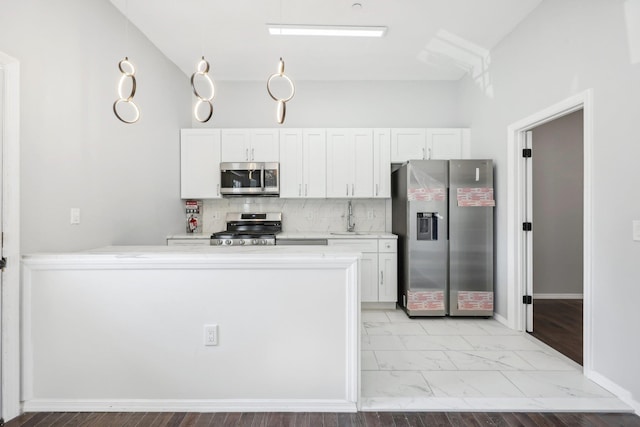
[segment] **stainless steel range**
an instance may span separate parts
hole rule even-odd
[[[276,238],[276,234],[282,230],[282,213],[227,213],[226,218],[226,231],[217,232],[212,234],[210,242],[212,246],[241,246],[264,245],[275,245]]]

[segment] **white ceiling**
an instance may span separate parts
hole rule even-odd
[[[295,80],[458,80],[466,72],[479,73],[488,66],[490,50],[518,25],[543,0],[109,0],[171,60],[187,75],[191,75],[202,54],[211,64],[211,76],[217,80],[264,80],[277,71],[278,58],[282,56],[286,64],[285,73]],[[375,25],[389,27],[386,36],[380,39],[357,38],[268,36],[266,23],[330,25]],[[351,6],[357,2],[363,5],[359,10]]]

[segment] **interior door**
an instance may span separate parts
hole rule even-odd
[[[534,311],[533,290],[533,229],[530,231],[523,231],[525,243],[525,288],[525,295],[531,297],[528,304],[525,305],[526,319],[526,332],[533,332],[533,315]],[[533,157],[523,158],[525,165],[525,209],[526,215],[525,222],[533,223],[533,166],[532,168]],[[524,149],[532,149],[532,143],[533,135],[532,131],[527,131],[525,134]]]
[[[4,71],[0,65],[0,236],[3,236],[4,228],[4,220],[3,216],[4,208],[3,202],[4,198],[3,190],[4,186],[3,177],[4,179],[4,161],[3,157],[4,145],[3,141],[4,129],[4,88],[5,84]],[[0,271],[0,384],[4,385],[3,367],[4,351],[2,345],[3,339],[2,332],[4,329],[4,325],[2,321],[3,317],[3,300],[2,296],[4,292],[3,283],[4,273]],[[4,400],[2,393],[4,386],[0,386],[0,415],[4,414],[3,408],[2,404]],[[4,259],[4,239],[0,237],[0,257]]]

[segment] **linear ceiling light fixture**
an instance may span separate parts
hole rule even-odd
[[[345,26],[323,25],[313,25],[273,24],[267,24],[268,30],[270,35],[312,36],[327,36],[350,37],[383,37],[386,33],[388,27],[382,26]]]

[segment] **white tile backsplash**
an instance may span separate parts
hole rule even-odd
[[[226,229],[225,217],[227,212],[283,212],[283,232],[330,232],[345,231],[347,226],[347,213],[348,199],[290,199],[263,197],[243,197],[239,198],[228,198],[203,201],[203,232],[206,234]],[[384,199],[352,199],[353,212],[356,231],[365,232],[391,232],[390,207],[390,200]]]

